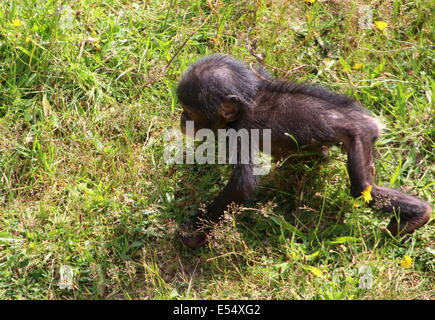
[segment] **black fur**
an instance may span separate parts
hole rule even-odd
[[[264,84],[262,80],[252,71],[246,68],[243,63],[225,55],[212,55],[204,58],[192,65],[182,78],[177,89],[178,98],[186,105],[193,107],[201,106],[202,110],[205,111],[208,117],[213,117],[217,107],[222,103],[224,98],[228,96],[237,96],[241,98],[246,106],[249,106],[256,95],[260,86]]]
[[[291,153],[301,149],[321,151],[326,146],[341,142],[345,146],[348,157],[348,171],[351,183],[350,190],[353,197],[359,197],[368,186],[372,186],[372,200],[368,203],[373,209],[390,212],[398,212],[400,221],[393,217],[388,229],[394,234],[409,233],[425,224],[429,220],[432,210],[427,203],[396,190],[374,185],[373,172],[373,146],[380,133],[378,122],[355,100],[322,87],[273,79],[268,73],[260,68],[254,69],[249,68],[243,63],[225,55],[211,55],[200,60],[191,66],[181,79],[177,91],[178,97],[184,108],[181,123],[182,129],[186,120],[195,120],[195,127],[215,129],[219,128],[234,129],[272,129],[272,155],[276,157],[286,157]],[[191,247],[197,247],[206,243],[207,232],[199,231],[200,219],[217,221],[230,203],[242,204],[254,195],[259,180],[252,174],[252,164],[237,163],[234,167],[233,173],[227,185],[218,197],[206,208],[206,212],[200,214],[184,226],[184,232],[181,238],[184,243]]]

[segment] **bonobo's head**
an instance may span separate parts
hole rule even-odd
[[[245,64],[226,55],[210,55],[194,63],[182,77],[177,88],[177,96],[184,109],[181,119],[181,129],[185,133],[185,122],[190,120],[194,121],[195,131],[204,128],[208,128],[213,130],[221,128],[227,128],[242,117],[246,109],[250,107],[259,87],[263,80],[254,72],[245,66]]]

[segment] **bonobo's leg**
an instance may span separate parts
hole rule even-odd
[[[257,185],[258,178],[253,175],[253,167],[249,164],[235,164],[232,174],[228,183],[215,200],[211,204],[207,206],[205,211],[192,218],[189,222],[182,227],[182,232],[180,236],[181,241],[188,247],[195,248],[202,246],[207,243],[207,231],[201,228],[202,221],[216,222],[220,219],[224,212],[231,203],[238,204],[242,204],[248,200],[255,192]]]
[[[412,196],[403,193],[397,190],[383,187],[375,186],[372,191],[372,195],[373,201],[368,205],[377,210],[394,212],[395,214],[392,218],[387,228],[393,235],[411,233],[416,229],[426,224],[430,219],[432,211],[431,207],[426,203]]]
[[[372,147],[365,145],[361,138],[358,136],[354,136],[352,137],[348,137],[345,141],[345,146],[347,150],[348,162],[348,171],[350,178],[350,187],[352,196],[357,197],[361,196],[361,192],[368,186],[373,184],[373,177],[371,171],[371,158],[372,152],[368,150]]]
[[[388,229],[393,235],[409,233],[422,226],[430,219],[431,213],[431,209],[429,205],[413,196],[407,195],[397,190],[383,187],[375,186],[373,182],[373,143],[377,136],[377,131],[370,122],[365,126],[366,132],[350,135],[343,139],[347,150],[348,158],[348,170],[351,182],[351,194],[355,197],[361,196],[361,192],[369,185],[373,186],[371,193],[372,200],[369,202],[369,206],[376,210],[388,212],[394,212],[395,216],[391,220]]]

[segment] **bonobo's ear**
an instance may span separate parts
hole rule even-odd
[[[232,96],[228,96],[226,100],[222,103],[218,111],[222,118],[227,122],[231,122],[237,120],[238,120],[242,113],[242,104],[240,99],[236,96],[230,95]]]

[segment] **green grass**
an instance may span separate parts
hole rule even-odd
[[[387,125],[378,144],[377,176],[379,184],[403,189],[432,203],[434,196],[434,44],[434,6],[432,1],[321,1],[311,4],[301,0],[285,1],[172,1],[82,0],[77,1],[35,0],[3,0],[0,4],[0,299],[321,299],[434,299],[434,227],[432,222],[403,241],[391,237],[383,230],[390,217],[376,214],[363,205],[354,208],[350,195],[344,155],[335,149],[329,162],[304,161],[290,158],[263,181],[260,193],[255,202],[227,217],[215,231],[209,247],[195,251],[183,247],[176,238],[177,225],[214,196],[225,185],[229,169],[224,166],[196,165],[168,165],[164,163],[162,134],[166,129],[178,126],[180,108],[174,95],[178,77],[192,62],[209,53],[228,53],[249,63],[256,63],[248,48],[256,41],[255,54],[264,54],[266,67],[278,77],[323,84],[358,99]],[[359,6],[370,2],[373,6],[373,20],[388,22],[388,28],[361,30],[358,25]],[[72,266],[73,276],[72,289],[59,287],[61,266]],[[373,288],[360,288],[361,270],[370,267],[373,279]],[[408,269],[399,263],[406,254],[414,260]]]

